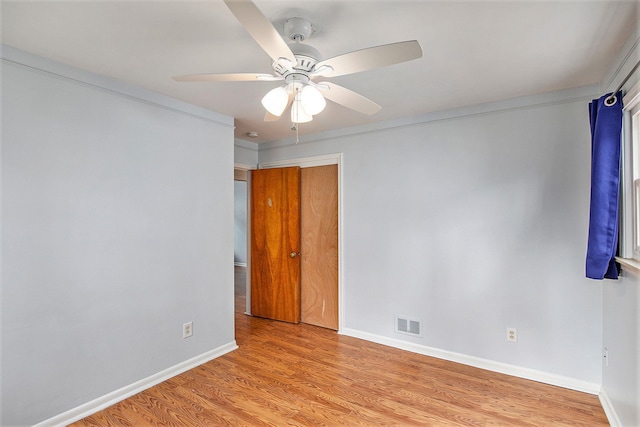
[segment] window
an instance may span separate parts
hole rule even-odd
[[[624,96],[624,122],[622,156],[622,176],[621,221],[620,254],[623,258],[636,260],[640,263],[640,81]]]

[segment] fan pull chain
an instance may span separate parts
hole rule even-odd
[[[295,128],[296,134],[296,140],[295,144],[297,145],[299,142],[299,127],[300,123],[297,123],[293,122],[292,124],[292,128]],[[298,97],[299,88],[297,87],[293,87],[295,88],[294,103],[297,102],[295,101]]]
[[[290,128],[291,131],[295,131],[296,133],[296,142],[294,143],[298,144],[299,140],[299,130],[298,132],[299,126],[301,124],[293,122]]]

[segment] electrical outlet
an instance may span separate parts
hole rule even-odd
[[[183,323],[183,338],[187,338],[192,336],[193,334],[193,322]]]
[[[517,330],[514,328],[507,328],[507,341],[512,342],[516,342],[518,341],[517,336]]]

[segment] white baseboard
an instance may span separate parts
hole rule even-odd
[[[345,335],[412,352],[455,362],[491,371],[561,387],[596,395],[600,394],[600,385],[593,383],[559,375],[503,363],[439,349],[391,338],[377,335],[352,329],[344,328],[339,332]]]
[[[38,427],[65,426],[84,418],[162,382],[173,377],[234,350],[238,348],[235,340],[231,342],[187,360],[157,373],[107,394],[70,410],[48,419],[37,424],[33,427]]]
[[[606,415],[608,420],[611,427],[624,427],[618,416],[613,405],[608,396],[604,390],[602,390],[599,395],[599,399]]]

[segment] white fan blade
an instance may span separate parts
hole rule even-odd
[[[318,69],[324,66],[330,67],[333,71],[320,72],[319,74],[328,77],[344,75],[404,62],[422,57],[422,50],[420,45],[416,40],[395,43],[368,48],[348,53],[324,60],[316,64],[315,68]]]
[[[330,82],[322,82],[318,84],[328,86],[329,90],[321,90],[324,97],[334,102],[342,105],[346,107],[365,114],[370,115],[377,113],[382,108],[379,105],[367,98],[355,92]]]
[[[200,82],[207,81],[211,82],[222,81],[274,81],[281,80],[284,78],[268,74],[248,73],[218,74],[213,74],[199,74],[178,76],[174,76],[173,80],[180,82]]]
[[[267,122],[272,122],[277,121],[279,120],[281,116],[276,116],[267,111],[266,112],[264,117],[264,121]]]
[[[224,0],[225,4],[260,46],[275,62],[282,58],[287,58],[294,67],[297,63],[295,56],[289,47],[272,24],[258,8],[254,3],[248,0]]]

